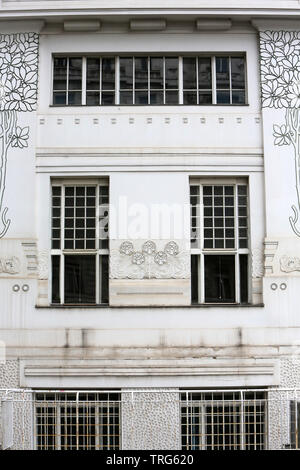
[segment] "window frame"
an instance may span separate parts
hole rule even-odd
[[[249,182],[247,177],[228,178],[224,177],[207,178],[203,177],[192,177],[189,182],[189,190],[191,198],[191,186],[195,186],[199,187],[199,205],[197,209],[198,229],[198,247],[193,247],[191,241],[191,256],[197,256],[197,263],[198,267],[197,272],[198,302],[193,302],[193,294],[191,300],[192,305],[242,305],[241,301],[240,282],[240,262],[239,255],[248,255],[247,272],[247,301],[242,304],[250,304],[252,296],[251,287],[250,267],[249,256],[251,251],[250,248],[250,214],[249,191]],[[234,186],[234,205],[235,211],[234,216],[235,240],[235,244],[233,248],[204,248],[204,215],[203,192],[203,186],[211,186]],[[230,255],[235,257],[235,302],[207,302],[205,299],[205,257],[215,255]],[[248,237],[247,235],[248,244],[248,248],[239,248],[239,240],[238,233],[239,229],[238,212],[237,189],[238,185],[247,185],[247,227]],[[190,230],[192,236],[192,205],[190,202]],[[192,262],[191,264],[191,290],[192,288]]]
[[[231,390],[225,391],[221,390],[185,391],[180,389],[181,439],[181,447],[184,451],[211,450],[251,450],[251,446],[257,450],[263,450],[267,448],[268,436],[268,408],[267,403],[268,397],[265,391],[254,390],[253,392],[246,390]],[[252,425],[257,426],[262,426],[262,432],[257,434],[256,428],[250,433],[248,428]],[[238,437],[240,441],[232,442],[228,444],[225,443],[226,435],[231,440]],[[249,419],[253,412],[255,416],[262,417],[261,422],[255,418],[252,423]],[[193,430],[197,427],[201,430],[197,435]],[[218,427],[222,427],[221,435],[218,431]],[[220,442],[215,443],[213,439],[220,439]],[[251,443],[251,437],[254,437],[254,443]],[[226,412],[226,407],[233,409]],[[222,412],[218,412],[218,408],[222,408]],[[208,436],[212,442],[207,442]],[[256,437],[260,436],[262,442]],[[228,430],[228,425],[233,428]],[[199,438],[198,444],[195,438]],[[210,423],[208,417],[212,418]],[[231,418],[232,422],[227,421]],[[234,447],[229,449],[225,447]],[[207,430],[211,427],[210,432]]]
[[[87,54],[75,53],[52,53],[52,70],[50,105],[52,107],[76,107],[80,106],[93,107],[124,106],[134,107],[151,106],[196,106],[202,108],[206,106],[248,106],[247,58],[246,51],[238,51],[236,52],[208,52],[177,54],[171,52],[151,53],[147,52],[143,53],[135,53],[129,52],[116,55],[112,53],[91,53]],[[149,66],[151,58],[162,57],[165,71],[165,59],[169,57],[173,57],[178,59],[178,88],[173,90],[178,92],[178,103],[172,104],[165,103],[165,72],[164,75],[164,84],[163,88],[164,104],[152,104],[148,102],[148,104],[120,104],[120,58],[138,58],[140,57],[147,57],[148,61],[148,85],[147,92],[149,101],[151,92]],[[212,103],[198,104],[184,104],[183,73],[183,58],[195,58],[197,63],[200,58],[211,58]],[[68,100],[68,92],[66,98],[66,104],[54,104],[54,59],[59,57],[67,59],[69,64],[69,58],[76,57],[82,57],[82,77],[81,104],[73,105],[67,104]],[[228,89],[230,94],[230,103],[217,103],[216,64],[216,57],[239,57],[244,59],[244,80],[245,86],[244,91],[245,95],[245,99],[244,103],[232,103],[232,79],[230,70],[230,88]],[[101,99],[102,61],[103,58],[115,58],[115,88],[114,92],[115,96],[114,104],[105,105],[101,103]],[[86,103],[87,99],[87,90],[86,86],[87,82],[87,58],[95,58],[100,59],[100,71],[99,75],[100,85],[99,87],[100,95],[99,105],[89,105]],[[198,94],[198,82],[197,84],[197,96]],[[68,76],[67,78],[67,87],[68,85]],[[134,92],[134,83],[132,91]]]
[[[55,179],[51,180],[51,215],[50,240],[51,244],[50,257],[51,274],[49,277],[49,284],[50,302],[51,306],[56,307],[62,306],[75,307],[97,306],[109,304],[109,298],[107,302],[102,302],[102,274],[104,262],[102,257],[106,256],[109,270],[109,232],[107,238],[101,237],[100,228],[101,223],[100,204],[100,198],[99,187],[108,187],[108,211],[109,209],[109,179],[100,177],[91,179]],[[93,187],[96,186],[96,192],[95,197],[96,201],[95,214],[95,248],[88,248],[72,249],[64,247],[65,235],[64,237],[65,219],[65,187],[75,187],[77,186]],[[77,255],[86,256],[93,255],[95,259],[95,303],[65,303],[65,256],[75,256]],[[60,222],[60,248],[52,248],[52,222],[53,218],[52,213],[52,187],[61,187],[61,191]],[[53,265],[52,260],[53,256],[59,256],[59,292],[60,302],[53,302]],[[100,241],[107,239],[107,248],[100,247]],[[109,295],[109,278],[108,280],[108,297]],[[109,224],[107,228],[109,230]]]
[[[34,421],[34,446],[36,450],[85,450],[120,450],[122,445],[121,400],[121,393],[117,390],[113,390],[106,392],[89,390],[60,392],[50,391],[35,391],[34,396],[33,423]],[[95,431],[91,435],[85,434],[80,434],[80,425],[87,432],[90,428]],[[107,437],[107,444],[101,443],[101,437]],[[68,442],[72,437],[76,437],[76,444]],[[89,436],[95,439],[94,445],[88,441]],[[51,430],[54,431],[54,442],[51,442]],[[111,444],[109,438],[116,440],[116,444]],[[85,443],[80,444],[80,437],[85,439]],[[72,434],[72,428],[76,427],[75,434]],[[67,429],[70,433],[61,433]],[[119,434],[114,433],[116,427]],[[104,422],[103,418],[107,418],[107,423]],[[83,416],[83,422],[79,422]],[[67,422],[64,422],[64,418],[67,418]],[[90,422],[93,418],[95,423]],[[101,433],[106,430],[107,434]],[[111,407],[113,411],[111,414]]]

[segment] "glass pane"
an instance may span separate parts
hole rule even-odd
[[[146,57],[136,57],[135,60],[135,88],[138,89],[148,89],[148,58]]]
[[[240,57],[236,57],[236,58],[232,57],[231,60],[231,72],[232,88],[235,89],[244,89],[245,87],[245,63],[244,58]]]
[[[163,59],[162,57],[158,57],[156,58],[150,58],[150,88],[153,89],[163,89]]]
[[[95,256],[73,255],[65,255],[65,303],[74,304],[82,304],[95,303],[95,281],[96,277],[95,262]]]
[[[173,105],[178,104],[178,91],[166,91],[165,96],[166,96],[165,100],[165,104]]]
[[[231,255],[215,255],[211,256],[205,256],[205,302],[214,303],[224,303],[228,302],[231,303],[235,302],[235,257]]]
[[[248,255],[241,255],[239,256],[240,266],[240,299],[241,303],[248,303]]]
[[[54,58],[54,69],[53,86],[53,90],[66,90],[67,86],[67,58],[59,57],[61,58]]]
[[[199,95],[199,105],[207,105],[212,104],[212,93],[210,92],[200,92]]]
[[[87,92],[86,97],[86,104],[90,106],[98,106],[100,103],[100,92]]]
[[[183,95],[183,103],[186,105],[196,105],[197,103],[197,92],[190,92],[185,91]]]
[[[221,91],[217,90],[217,104],[230,104],[230,92],[228,91]]]
[[[196,72],[196,58],[192,57],[185,57],[187,58],[183,58],[183,88],[187,90],[192,90],[197,88],[196,81],[197,81]]]
[[[99,90],[100,86],[100,59],[98,58],[87,58],[87,70],[86,89],[89,90]]]
[[[242,91],[233,90],[232,93],[232,103],[235,104],[245,104],[245,93],[246,92]]]
[[[148,103],[148,92],[146,91],[138,91],[140,92],[135,92],[135,104],[138,105],[147,105]]]
[[[211,66],[211,58],[198,58],[198,78],[199,88],[202,89],[211,89],[212,87]]]
[[[125,105],[132,105],[133,103],[133,92],[131,91],[121,91],[120,94],[120,104]]]
[[[150,96],[150,104],[153,105],[163,105],[164,101],[163,96],[163,91],[151,91]]]
[[[66,92],[54,92],[53,95],[53,105],[66,105]]]
[[[115,59],[113,58],[102,58],[102,90],[115,90]]]
[[[191,258],[191,293],[192,303],[195,304],[199,303],[199,299],[198,284],[199,281],[198,276],[199,275],[198,270],[198,262],[199,258],[198,255],[192,255]]]
[[[177,89],[178,87],[178,58],[174,57],[168,57],[170,58],[165,58],[165,88],[168,89]]]
[[[52,256],[52,303],[57,304],[55,303],[60,303],[60,256]]]
[[[68,104],[71,105],[81,105],[82,99],[82,95],[81,91],[73,91],[68,93]]]
[[[109,106],[110,105],[114,105],[115,103],[115,93],[113,92],[102,92],[102,99],[101,104]]]
[[[72,57],[73,58],[69,58],[69,90],[81,90],[82,86],[82,58],[78,58]]]
[[[226,88],[230,89],[229,68],[229,57],[216,57],[216,82],[217,88],[226,89]]]
[[[133,58],[125,57],[121,57],[120,60],[120,89],[129,89],[129,90],[133,88]],[[121,103],[124,104],[128,104],[126,103]]]

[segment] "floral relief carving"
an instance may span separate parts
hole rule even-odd
[[[29,126],[23,127],[18,125],[18,112],[30,112],[35,110],[37,99],[38,55],[38,34],[34,33],[19,33],[17,34],[10,34],[0,35],[0,143],[1,147],[0,154],[0,218],[2,225],[0,228],[0,239],[6,234],[11,222],[7,217],[8,208],[3,206],[3,201],[6,184],[7,162],[9,147],[22,149],[28,147],[29,133]]]
[[[260,37],[261,70],[262,86],[262,105],[266,108],[270,108],[285,109],[285,122],[281,124],[274,124],[273,129],[274,145],[279,146],[289,145],[293,148],[297,202],[297,204],[292,205],[293,214],[289,218],[290,224],[293,231],[300,238],[299,218],[300,212],[300,147],[299,143],[300,127],[300,62],[299,58],[300,50],[300,31],[264,31]]]
[[[19,258],[12,256],[13,257],[8,257],[0,258],[0,273],[12,274],[16,274],[20,272],[20,266],[21,264]]]
[[[178,244],[173,241],[167,242],[161,247],[152,240],[148,240],[142,243],[138,243],[137,250],[132,242],[126,240],[121,243],[118,250],[111,249],[110,270],[110,277],[113,279],[146,279],[159,278],[163,279],[180,278],[186,278],[190,277],[189,260],[189,256],[179,249]]]
[[[280,258],[280,268],[282,272],[290,273],[291,272],[300,271],[300,258],[298,257],[290,257],[285,255]]]

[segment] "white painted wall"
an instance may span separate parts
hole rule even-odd
[[[284,191],[290,176],[290,166],[283,163],[283,154],[277,155],[270,141],[273,116],[264,114],[266,169],[266,194],[264,182],[262,125],[259,96],[259,76],[257,36],[255,31],[221,33],[143,34],[45,34],[41,34],[38,117],[31,115],[30,147],[22,152],[14,151],[9,163],[6,198],[13,224],[7,238],[15,239],[15,251],[20,250],[23,238],[37,239],[37,251],[49,250],[50,220],[50,178],[74,176],[109,176],[111,203],[117,204],[119,197],[126,195],[130,204],[143,204],[148,208],[154,203],[188,203],[188,180],[190,176],[241,176],[249,178],[251,222],[251,247],[262,251],[267,222],[267,235],[272,237],[287,236],[287,228],[284,221],[294,190]],[[94,364],[101,358],[107,361],[106,366],[113,368],[117,357],[144,359],[148,356],[169,361],[193,357],[198,360],[220,354],[225,355],[229,364],[238,357],[277,358],[281,348],[289,348],[298,338],[300,323],[298,308],[299,277],[291,276],[286,280],[287,290],[281,290],[282,276],[264,279],[263,294],[265,307],[137,308],[99,308],[81,309],[35,308],[38,292],[36,273],[28,271],[24,254],[24,271],[16,275],[0,275],[0,338],[7,343],[9,355],[47,361],[50,357],[63,364],[84,358]],[[51,99],[51,57],[52,53],[129,52],[199,52],[239,51],[247,53],[249,107],[166,107],[54,108],[49,106]],[[243,376],[243,384],[263,385],[257,375],[252,382]],[[202,382],[190,375],[187,382],[191,385]],[[51,378],[47,377],[40,384],[51,386]],[[0,239],[0,255],[7,248]],[[270,288],[272,281],[278,284],[277,291]],[[21,290],[24,283],[29,285],[28,293]],[[15,284],[20,286],[18,293],[11,290]],[[182,238],[189,238],[187,228]],[[131,379],[131,387],[138,380]],[[127,238],[116,234],[117,239]],[[85,387],[90,382],[85,377]],[[165,118],[170,118],[170,124],[166,123]],[[81,121],[75,125],[75,117]],[[145,239],[152,234],[148,230]],[[146,122],[151,116],[152,124]],[[100,123],[93,124],[96,117]]]

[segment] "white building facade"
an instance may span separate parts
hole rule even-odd
[[[266,449],[298,447],[300,368],[300,321],[299,317],[300,259],[300,52],[299,0],[263,0],[205,2],[201,0],[169,1],[40,1],[2,1],[0,9],[0,143],[0,322],[2,447],[34,449]]]

